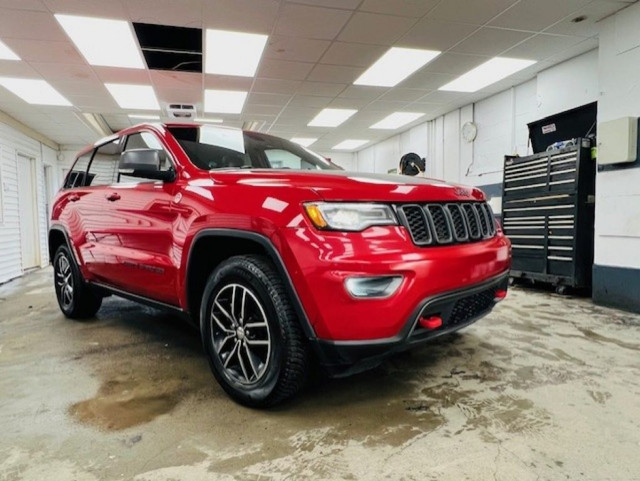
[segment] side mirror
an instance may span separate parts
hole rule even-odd
[[[172,181],[176,178],[173,169],[165,170],[161,170],[161,167],[168,164],[169,160],[165,151],[153,149],[134,149],[126,151],[121,154],[119,165],[119,173],[129,176],[166,181]]]

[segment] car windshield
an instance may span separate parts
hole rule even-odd
[[[339,167],[317,154],[298,144],[279,138],[264,134],[211,126],[204,126],[184,127],[170,127],[169,130],[195,166],[204,170],[227,169],[258,168],[307,170],[341,170]]]

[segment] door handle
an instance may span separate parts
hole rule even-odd
[[[120,199],[121,197],[119,194],[114,192],[115,193],[108,194],[105,198],[109,201],[116,201]]]
[[[71,202],[75,202],[79,200],[80,200],[80,196],[76,194],[71,194],[73,195],[68,196],[68,200]]]

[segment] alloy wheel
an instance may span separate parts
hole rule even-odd
[[[58,289],[60,301],[64,309],[69,309],[73,302],[74,289],[72,271],[70,263],[68,259],[65,255],[60,255],[57,262],[55,271],[56,285]]]
[[[260,381],[264,376],[267,370],[271,353],[271,335],[264,308],[258,299],[249,288],[239,284],[229,284],[222,288],[216,296],[212,305],[210,318],[213,346],[224,371],[231,379],[244,385],[252,385]]]

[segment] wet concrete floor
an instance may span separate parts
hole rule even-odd
[[[318,382],[292,402],[273,410],[257,411],[238,406],[227,397],[211,375],[196,332],[168,314],[115,298],[107,299],[95,320],[78,323],[63,318],[56,305],[49,268],[0,287],[0,480],[116,480],[159,481],[320,479],[485,480],[640,480],[640,316],[595,306],[588,300],[516,288],[495,312],[466,330],[387,361],[377,369],[351,378]]]

